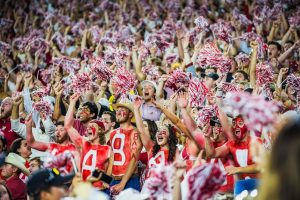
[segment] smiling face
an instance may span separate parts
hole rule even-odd
[[[83,123],[85,123],[89,121],[93,116],[90,111],[90,110],[87,106],[83,106],[78,110],[79,120]]]
[[[145,83],[143,86],[143,92],[142,90],[143,94],[143,97],[145,101],[149,101],[150,100],[154,97],[155,91],[152,84],[150,83]]]
[[[132,118],[132,114],[128,108],[122,107],[118,107],[116,111],[116,118],[118,123],[120,123],[120,124],[128,121],[131,116]]]
[[[248,129],[244,122],[244,120],[240,117],[238,117],[233,120],[233,134],[236,140],[240,141],[245,138],[245,137],[247,134]]]
[[[156,134],[156,140],[158,145],[162,147],[167,145],[168,143],[169,136],[169,132],[167,127],[163,126],[162,128],[161,126]]]

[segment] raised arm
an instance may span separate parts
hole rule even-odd
[[[141,103],[142,105],[142,100],[140,98],[136,98],[134,101],[134,114],[136,122],[137,127],[140,134],[141,141],[147,152],[149,152],[154,145],[153,141],[151,139],[149,132],[146,131],[144,127],[140,111]]]
[[[156,93],[156,100],[159,100],[163,98],[164,85],[165,83],[169,77],[169,76],[165,74],[161,76],[159,80],[159,82]]]
[[[70,102],[67,113],[65,118],[64,125],[64,126],[66,129],[70,138],[75,145],[77,146],[81,146],[82,142],[82,137],[78,132],[73,126],[74,118],[74,110],[76,103],[80,96],[80,94],[76,93],[70,97]]]
[[[28,144],[30,147],[40,151],[47,151],[49,148],[50,144],[48,143],[47,143],[36,141],[32,133],[32,125],[33,121],[32,119],[32,115],[30,114],[27,118],[25,122],[26,128],[26,140]]]
[[[256,85],[256,73],[255,75],[256,71],[257,57],[257,46],[258,46],[257,42],[253,41],[250,44],[251,47],[253,51],[252,52],[250,60],[250,67],[249,65],[250,71],[250,84],[254,89]]]
[[[294,50],[294,49],[298,47],[300,43],[300,40],[299,40],[292,45],[294,46],[292,46],[282,54],[279,56],[278,60],[281,64]]]

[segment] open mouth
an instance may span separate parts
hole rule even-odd
[[[145,92],[144,95],[145,96],[149,96],[149,92]]]
[[[238,137],[242,136],[241,135],[241,131],[239,129],[235,131],[235,135]]]
[[[162,137],[164,136],[159,135],[158,137],[157,135],[157,140],[158,142],[162,142],[164,138]]]

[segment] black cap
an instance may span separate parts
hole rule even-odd
[[[45,190],[53,186],[58,186],[56,187],[62,186],[68,183],[70,183],[74,176],[74,174],[67,175],[65,176],[61,176],[58,170],[54,168],[55,169],[41,169],[32,173],[29,177],[27,181],[27,191],[29,195],[35,195],[39,193],[43,190]]]
[[[201,77],[205,78],[204,77],[206,76],[212,78],[214,80],[218,80],[219,76],[217,73],[210,73],[208,74],[201,74]]]

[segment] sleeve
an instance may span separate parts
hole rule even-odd
[[[46,120],[42,120],[43,126],[44,124],[45,132],[48,136],[53,137],[55,132],[55,126],[50,117],[46,117],[48,118]]]
[[[24,101],[24,105],[25,111],[26,113],[30,113],[33,109],[32,101],[30,96],[30,92],[28,88],[27,88],[25,89],[24,89],[23,93]],[[33,114],[32,117],[35,124],[36,128],[40,128],[40,117],[38,112],[34,111],[33,110]]]
[[[20,137],[25,138],[26,138],[26,125],[19,122],[21,121],[18,119],[14,119],[16,120],[11,119],[11,127],[12,131],[13,131],[19,135]]]

